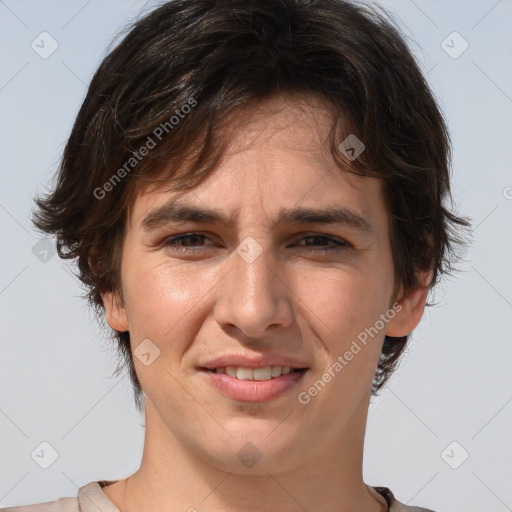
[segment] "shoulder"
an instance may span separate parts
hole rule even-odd
[[[102,491],[102,487],[116,482],[116,480],[101,480],[88,483],[80,488],[77,497],[62,497],[54,501],[37,504],[4,508],[0,508],[0,512],[120,512],[117,508]]]
[[[102,485],[115,482],[107,480],[91,482],[79,488],[78,497],[62,497],[56,500],[37,504],[0,508],[0,512],[119,512],[117,508],[109,501],[107,497],[102,491]]]
[[[376,491],[384,497],[389,507],[389,512],[435,512],[433,510],[421,507],[415,506],[408,506],[398,501],[390,489],[386,487],[373,487]]]
[[[407,506],[397,501],[395,501],[391,507],[389,512],[435,512],[435,511],[421,507],[413,506]]]
[[[57,500],[43,503],[30,505],[0,508],[0,512],[80,512],[77,498],[68,497],[64,497]]]

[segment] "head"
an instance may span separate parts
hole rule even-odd
[[[281,341],[279,351],[301,352],[316,369],[325,369],[331,356],[345,353],[363,329],[372,327],[381,314],[399,304],[400,308],[372,340],[370,374],[360,388],[376,395],[392,374],[423,311],[427,294],[444,274],[453,269],[453,245],[462,242],[457,230],[469,224],[450,211],[450,147],[446,126],[436,101],[397,27],[386,15],[343,0],[178,0],[167,2],[134,24],[119,44],[108,54],[95,73],[68,140],[54,190],[37,200],[34,222],[39,229],[57,236],[59,256],[76,260],[92,306],[109,323],[123,361],[129,371],[139,409],[147,383],[148,397],[154,385],[132,353],[145,338],[153,340],[172,369],[223,350],[222,340],[263,352]],[[372,227],[366,233],[353,218],[342,230],[332,227],[328,233],[349,244],[342,257],[330,254],[301,257],[287,243],[299,240],[297,227],[273,225],[281,209],[332,207],[337,205],[363,217]],[[162,244],[172,232],[153,218],[153,230],[145,229],[143,220],[169,200],[181,196],[190,205],[222,211],[227,216],[238,215],[238,223],[199,225],[215,244],[192,258]],[[249,235],[262,253],[249,264],[234,251]],[[327,232],[307,225],[312,234]],[[356,144],[357,159],[347,148]]]

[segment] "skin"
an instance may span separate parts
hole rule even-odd
[[[270,511],[379,512],[388,510],[384,499],[362,481],[363,446],[372,381],[385,335],[398,336],[409,334],[422,318],[427,290],[401,290],[398,299],[402,309],[306,406],[298,402],[297,395],[314,384],[351,345],[352,341],[391,307],[394,278],[388,215],[381,180],[351,175],[335,165],[324,144],[330,124],[329,113],[322,101],[311,97],[304,104],[283,96],[266,101],[244,121],[219,167],[204,182],[181,197],[193,205],[218,209],[227,215],[239,213],[238,221],[229,227],[207,223],[168,224],[146,232],[140,225],[145,216],[177,193],[153,188],[140,189],[129,214],[123,247],[121,276],[123,301],[108,291],[103,296],[108,324],[117,331],[129,331],[133,350],[147,338],[160,349],[160,356],[148,367],[135,358],[136,370],[146,397],[146,432],[141,468],[133,475],[102,489],[121,512],[178,511]],[[271,400],[248,405],[222,396],[196,368],[199,362],[222,353],[255,354],[292,354],[310,367],[299,386]],[[345,225],[273,225],[280,208],[341,206],[357,213],[372,225],[370,234]],[[250,264],[240,257],[235,249],[250,235],[264,251]],[[262,457],[253,467],[244,467],[236,454],[248,441],[256,446]],[[197,231],[207,238],[183,240],[191,250],[186,253],[163,243],[169,237]],[[350,243],[326,254],[321,252],[322,246],[337,247],[333,242],[312,234]]]

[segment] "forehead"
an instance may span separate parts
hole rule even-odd
[[[329,150],[328,138],[332,125],[332,115],[328,105],[320,99],[312,97],[300,102],[284,96],[265,101],[254,108],[239,113],[227,148],[217,168],[192,190],[178,193],[165,186],[140,186],[136,192],[129,223],[136,229],[142,227],[143,221],[152,210],[176,198],[183,204],[220,209],[239,219],[245,215],[255,217],[263,215],[270,218],[294,207],[340,206],[362,217],[375,215],[375,207],[382,206],[383,193],[381,180],[356,175],[340,168],[339,162],[335,162]]]

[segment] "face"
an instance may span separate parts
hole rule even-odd
[[[420,320],[425,298],[423,291],[399,296],[399,305],[392,309],[394,276],[390,242],[389,218],[381,180],[351,175],[337,167],[324,145],[331,119],[320,101],[313,100],[305,106],[279,98],[263,103],[237,133],[223,161],[213,174],[191,191],[179,194],[155,188],[140,190],[129,215],[122,254],[122,303],[109,293],[103,294],[109,325],[120,331],[129,330],[137,373],[146,396],[146,421],[158,439],[175,443],[225,471],[261,473],[298,466],[328,448],[358,438],[364,430],[372,380],[386,333],[394,337],[408,334]],[[252,468],[240,459],[246,453],[262,460]]]

